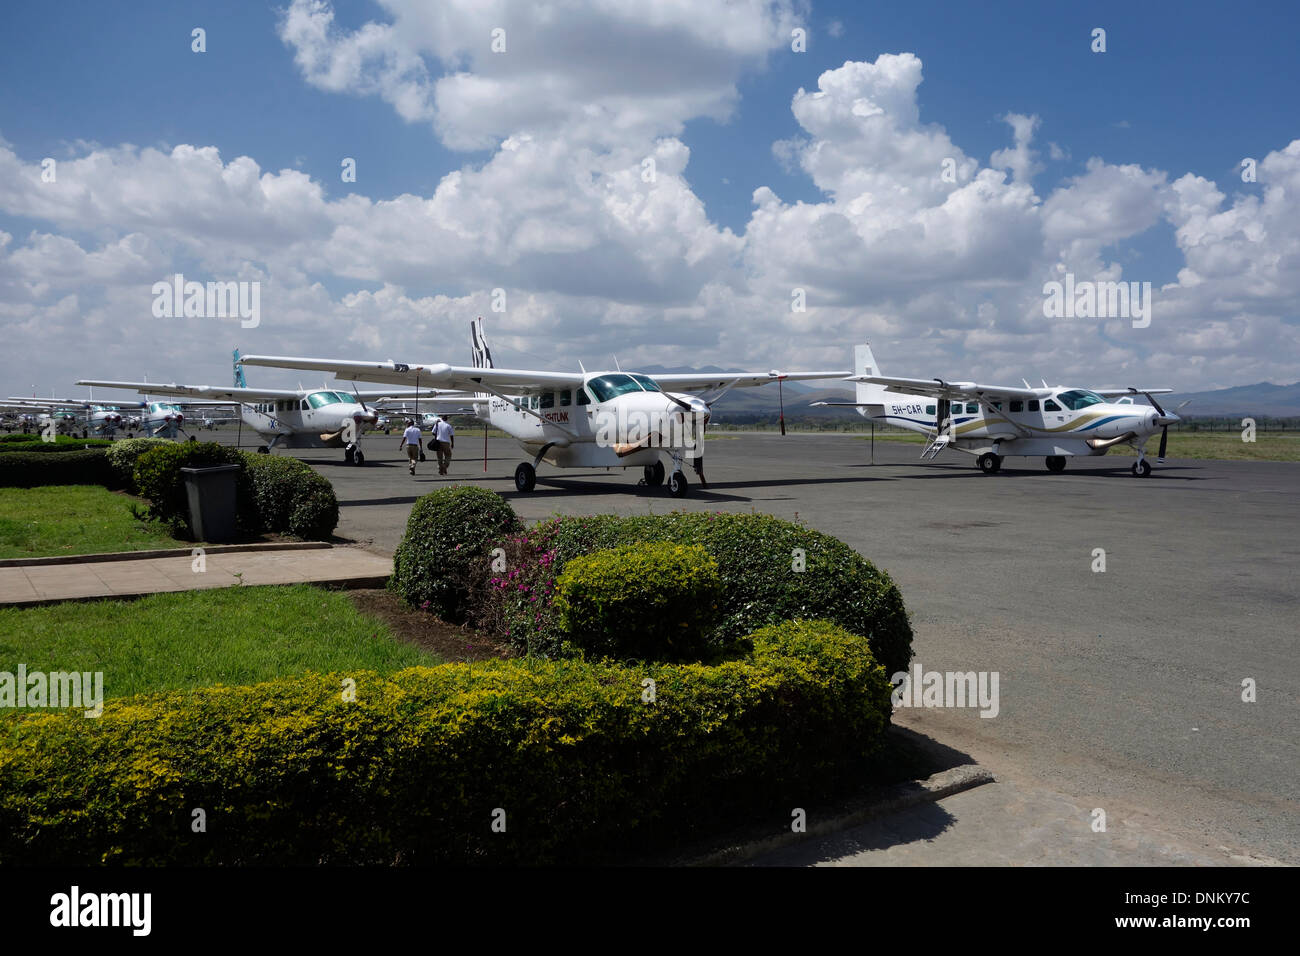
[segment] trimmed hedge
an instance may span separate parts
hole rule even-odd
[[[330,482],[299,460],[247,453],[215,443],[169,442],[146,450],[137,458],[134,480],[140,494],[150,500],[149,516],[168,523],[180,533],[188,534],[188,505],[182,468],[230,464],[243,465],[236,484],[238,526],[243,533],[277,532],[308,539],[327,539],[337,525],[339,514],[337,498]]]
[[[0,444],[0,454],[25,452],[38,453],[56,453],[99,448],[106,449],[111,448],[114,444],[111,440],[94,438],[90,439],[73,439],[60,435],[56,441],[48,442],[37,437],[33,439],[29,436],[29,440],[25,442],[12,442]]]
[[[138,459],[146,452],[154,448],[175,443],[168,439],[143,437],[116,441],[107,452],[109,463],[122,487],[135,491],[134,474]]]
[[[755,812],[788,824],[790,808],[864,782],[864,760],[878,749],[887,725],[891,687],[864,640],[824,621],[767,628],[752,635],[753,656],[716,665],[664,665],[630,668],[610,663],[519,660],[408,669],[386,678],[368,672],[286,678],[250,687],[219,687],[106,702],[101,718],[87,719],[77,712],[34,715],[0,722],[0,864],[427,864],[588,862],[663,846]],[[192,810],[206,810],[206,833],[192,833]],[[344,678],[356,679],[356,700],[344,701],[341,689]],[[504,812],[505,833],[491,828],[498,808]],[[654,701],[647,702],[645,678],[654,680]]]
[[[902,597],[890,576],[833,536],[764,514],[718,514],[676,512],[666,515],[561,517],[536,524],[523,535],[505,538],[497,544],[505,550],[507,574],[514,586],[504,589],[487,584],[493,576],[484,564],[467,578],[472,588],[467,618],[478,628],[500,635],[523,652],[565,655],[567,635],[547,597],[554,594],[556,580],[568,563],[579,556],[629,543],[658,541],[699,545],[717,561],[722,587],[719,623],[713,639],[724,646],[761,627],[788,620],[827,619],[869,639],[875,655],[891,673],[907,669],[911,656],[912,632]],[[801,550],[804,570],[795,571]]]
[[[241,452],[245,468],[240,477],[241,496],[246,524],[263,530],[286,533],[305,539],[322,540],[330,537],[339,520],[339,511],[337,497],[330,482],[299,460]]]
[[[475,577],[484,583],[490,576],[490,549],[503,537],[518,534],[523,528],[510,505],[498,494],[473,486],[454,486],[420,497],[412,508],[403,538],[394,556],[394,571],[388,585],[409,604],[432,612],[449,621],[463,621],[466,602]]]
[[[559,626],[573,644],[596,655],[625,659],[680,661],[707,659],[722,649],[709,643],[717,622],[721,588],[717,562],[700,546],[657,542],[621,546],[572,559],[558,577],[552,602]],[[502,587],[511,587],[508,578],[498,578]]]
[[[26,451],[6,452],[0,455],[0,487],[33,487],[49,485],[103,485],[110,488],[118,486],[103,449],[77,449],[55,454]]]

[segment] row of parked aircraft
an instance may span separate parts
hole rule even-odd
[[[667,485],[674,496],[687,494],[686,461],[704,486],[704,435],[715,403],[731,389],[792,381],[838,380],[856,383],[855,401],[820,403],[854,408],[865,417],[919,432],[928,438],[921,457],[930,460],[947,448],[973,455],[984,474],[996,474],[1007,456],[1043,457],[1048,471],[1061,472],[1069,457],[1103,455],[1120,444],[1135,448],[1134,476],[1150,475],[1146,443],[1160,431],[1159,461],[1164,459],[1168,426],[1180,420],[1153,397],[1171,390],[1142,387],[1106,388],[1008,386],[882,376],[869,344],[855,348],[853,370],[645,374],[621,369],[571,372],[496,367],[479,317],[471,323],[471,366],[234,354],[234,385],[220,386],[84,380],[78,385],[129,390],[196,403],[236,405],[241,423],[266,440],[259,451],[308,445],[342,447],[347,461],[361,465],[365,460],[357,442],[364,429],[378,425],[385,413],[410,417],[469,412],[515,439],[528,457],[515,468],[515,485],[520,492],[532,491],[542,462],[557,468],[641,468],[643,485]],[[253,366],[331,373],[338,384],[317,389],[265,389],[248,387],[243,368]],[[357,382],[377,384],[383,388],[358,389]]]

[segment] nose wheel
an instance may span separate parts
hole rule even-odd
[[[995,474],[999,472],[1002,465],[1002,456],[990,453],[986,453],[979,456],[977,461],[980,469],[984,474],[989,475]]]
[[[1152,469],[1150,463],[1143,459],[1133,463],[1131,470],[1134,477],[1148,477],[1151,473]]]
[[[522,493],[527,493],[532,491],[535,487],[536,475],[535,468],[527,462],[523,462],[518,465],[515,474],[515,484],[518,491]]]
[[[668,483],[669,490],[673,497],[684,497],[688,491],[688,482],[684,474],[680,470],[676,470],[669,476]]]

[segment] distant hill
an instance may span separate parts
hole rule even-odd
[[[1187,417],[1300,417],[1300,382],[1289,385],[1277,385],[1265,383],[1157,397],[1163,407],[1173,406],[1190,399],[1191,402],[1181,414]]]

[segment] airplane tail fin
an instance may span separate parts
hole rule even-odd
[[[477,317],[471,324],[472,362],[474,368],[493,368],[493,363],[489,346],[483,330],[483,322],[482,317]]]
[[[872,406],[883,406],[887,389],[878,383],[858,382],[856,386],[856,402],[860,405],[859,410],[863,415],[870,416],[873,412]],[[882,374],[872,352],[869,342],[855,346],[854,355],[854,376],[864,375],[877,376]],[[875,411],[879,413],[882,409],[876,407]]]
[[[243,366],[239,364],[240,353],[237,348],[233,350],[234,370],[234,387],[247,388]]]

